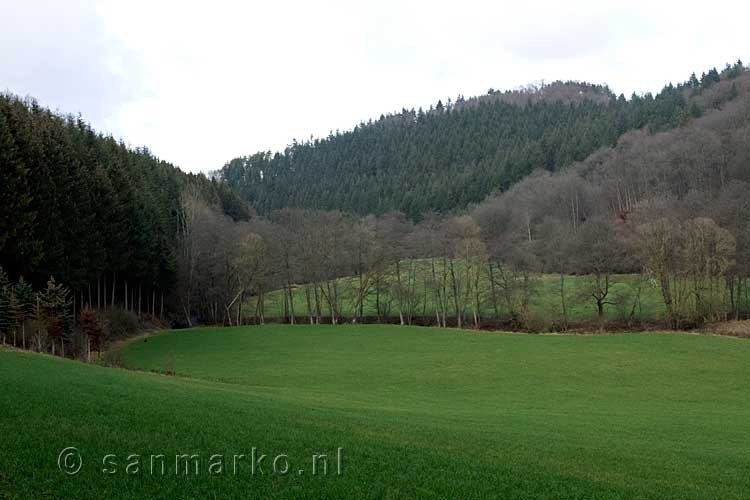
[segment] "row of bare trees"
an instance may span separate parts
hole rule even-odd
[[[271,264],[267,241],[248,222],[235,222],[208,205],[198,193],[187,190],[182,195],[177,261],[176,306],[186,325],[192,326],[196,320],[218,324],[239,324],[243,316],[242,306],[248,296],[255,295],[260,297],[258,314],[263,318],[262,297],[270,283]]]
[[[563,231],[563,222],[546,220],[537,237],[528,238],[529,224],[520,231],[507,230],[497,239],[489,239],[490,228],[482,228],[480,216],[428,217],[416,224],[396,213],[358,219],[341,213],[287,209],[274,215],[273,220],[258,220],[245,223],[231,223],[194,199],[188,202],[198,206],[181,248],[178,299],[186,325],[202,322],[237,325],[249,320],[262,323],[269,316],[291,323],[394,321],[405,324],[430,322],[438,325],[477,326],[500,319],[528,328],[534,328],[533,297],[540,292],[540,274],[555,274],[559,281],[554,317],[543,318],[563,329],[568,327],[571,304],[589,303],[599,326],[603,326],[607,311],[615,308],[628,320],[638,319],[643,287],[657,288],[664,301],[666,318],[673,327],[740,316],[746,290],[745,271],[737,264],[738,242],[734,234],[709,217],[667,218],[656,204],[643,205],[637,215],[627,220],[596,215],[577,222],[577,230]],[[565,283],[575,274],[575,294]],[[623,275],[627,275],[627,295],[622,292]],[[269,292],[274,291],[271,308],[266,303]]]

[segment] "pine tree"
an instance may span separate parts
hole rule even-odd
[[[7,275],[0,266],[0,336],[2,336],[2,343],[5,344],[7,335],[11,329],[12,318],[10,304],[10,295],[12,288],[11,283]]]
[[[41,352],[44,350],[44,346],[47,334],[47,327],[48,325],[47,314],[43,305],[42,298],[42,293],[38,292],[34,294],[34,305],[31,318],[32,330],[32,334],[37,352]]]
[[[709,72],[715,83],[721,82],[721,78],[720,73],[716,68],[712,68]]]
[[[697,89],[700,87],[700,83],[696,76],[694,72],[693,72],[690,77],[689,82],[689,86],[693,88],[693,89]]]
[[[30,284],[26,282],[21,275],[14,288],[14,293],[17,305],[16,304],[15,318],[17,326],[21,328],[22,342],[23,349],[26,349],[26,321],[31,317],[33,308],[34,294],[33,290]]]
[[[8,303],[10,320],[10,329],[13,335],[12,344],[15,348],[17,345],[17,335],[19,326],[22,322],[23,316],[23,309],[17,297],[15,287],[12,287],[10,290]]]
[[[61,348],[61,355],[65,356],[64,344],[69,341],[72,331],[70,307],[71,305],[71,300],[69,296],[69,290],[61,284],[56,283],[54,277],[50,277],[46,290],[42,293],[41,301],[46,313],[48,328],[48,336],[52,339],[53,354],[55,354],[55,341],[59,340]]]

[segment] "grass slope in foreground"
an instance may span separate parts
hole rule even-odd
[[[331,327],[271,326],[170,332],[128,345],[123,354],[126,365],[148,369],[174,368],[179,377],[102,368],[44,356],[0,350],[0,375],[4,383],[0,396],[0,498],[226,499],[231,498],[674,498],[747,498],[750,494],[750,387],[746,370],[750,363],[750,343],[739,339],[685,335],[541,336],[496,334],[385,326]],[[283,476],[269,473],[250,475],[249,464],[234,474],[209,475],[203,464],[199,476],[176,477],[171,463],[165,477],[145,471],[127,476],[123,465],[128,454],[198,454],[207,462],[211,454],[249,453],[252,446],[270,456],[288,454],[292,473]],[[323,451],[333,457],[337,447],[343,447],[343,474],[310,475],[311,455]],[[58,452],[68,446],[76,446],[85,460],[80,474],[68,477],[57,469]],[[120,466],[114,475],[103,474],[101,456],[116,453]]]

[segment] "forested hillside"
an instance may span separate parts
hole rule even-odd
[[[80,118],[56,115],[34,102],[3,93],[0,98],[0,266],[15,279],[20,276],[37,285],[44,284],[51,275],[76,290],[93,287],[105,290],[108,302],[123,301],[126,283],[149,298],[156,289],[169,291],[175,280],[175,247],[178,235],[182,192],[190,185],[210,204],[237,219],[247,219],[249,208],[224,184],[208,180],[202,175],[186,175],[170,164],[156,158],[146,149],[132,149],[110,137],[99,135]]]
[[[462,208],[480,201],[495,190],[505,190],[539,167],[552,173],[586,157],[603,146],[612,146],[624,132],[645,127],[651,132],[667,130],[700,115],[700,108],[690,101],[691,96],[721,80],[716,69],[676,86],[668,85],[657,95],[614,96],[607,87],[574,82],[557,82],[513,92],[489,91],[486,96],[438,104],[426,111],[413,109],[361,124],[350,131],[333,133],[327,138],[292,144],[282,153],[263,152],[229,161],[219,174],[262,214],[285,207],[340,210],[360,214],[380,214],[396,209],[414,218],[431,211],[443,212]],[[740,71],[741,63],[726,69],[727,73]]]
[[[258,236],[253,245],[228,242],[228,248],[253,262],[253,271],[222,292],[219,287],[203,293],[197,303],[219,302],[228,312],[237,293],[257,296],[250,311],[259,322],[274,309],[287,321],[339,321],[351,315],[361,322],[369,310],[379,321],[394,316],[409,324],[417,315],[432,315],[432,323],[480,326],[499,318],[528,329],[568,328],[572,311],[586,305],[600,326],[611,312],[630,328],[642,319],[645,297],[658,297],[661,320],[675,328],[746,316],[750,311],[750,207],[746,193],[750,190],[750,74],[740,64],[680,87],[691,115],[684,116],[676,127],[656,133],[646,128],[625,133],[613,147],[604,148],[554,174],[541,167],[507,190],[493,194],[463,213],[448,215],[427,214],[415,221],[398,212],[360,217],[336,211],[285,208],[249,222],[245,229]],[[209,283],[230,283],[225,270],[198,264],[194,278]],[[202,256],[211,262],[210,253],[221,256],[213,237],[204,242]],[[548,306],[543,315],[536,315],[532,306],[541,292]],[[214,321],[235,321],[222,312]],[[196,221],[196,227],[211,227],[214,223]],[[276,289],[272,305],[265,292]]]

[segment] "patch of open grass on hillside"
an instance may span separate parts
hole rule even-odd
[[[0,409],[0,498],[111,498],[115,499],[248,498],[747,498],[750,488],[750,389],[747,382],[750,344],[740,339],[687,335],[636,334],[593,336],[535,336],[387,326],[332,327],[272,326],[167,332],[130,344],[123,351],[123,361],[129,367],[159,370],[168,358],[179,377],[105,368],[37,355],[0,349]],[[248,453],[253,446],[267,455],[287,454],[294,474],[263,474],[178,476],[124,473],[126,454],[225,454]],[[343,447],[343,475],[311,476],[309,466],[311,454],[325,452],[334,457],[336,448]],[[80,474],[68,477],[56,467],[59,451],[75,445],[85,460]],[[113,475],[102,474],[101,456],[117,454],[121,468]]]
[[[612,277],[613,284],[607,301],[616,303],[605,305],[605,318],[609,320],[627,319],[632,313],[635,318],[647,320],[662,319],[666,312],[658,287],[639,275],[616,275]],[[552,320],[561,320],[562,312],[559,275],[542,274],[534,277],[534,289],[531,297],[530,312],[537,317]],[[597,315],[595,302],[586,291],[586,286],[591,277],[570,275],[565,277],[564,289],[568,319],[572,321],[594,321]],[[422,292],[429,269],[426,263],[421,263],[417,268],[417,288],[420,298],[415,314],[423,316],[433,316],[436,310],[434,293],[430,287],[426,295]],[[341,314],[345,317],[355,316],[357,278],[344,277],[337,280],[342,300]],[[283,317],[284,313],[283,291],[277,290],[266,294],[264,300],[266,318]],[[293,290],[294,312],[300,318],[307,315],[307,310],[304,285],[299,285]],[[389,316],[398,316],[398,308],[388,287],[384,286],[380,291],[381,308],[387,308]],[[491,304],[488,281],[485,276],[479,285],[484,291],[482,295],[482,315],[491,318],[495,310]],[[377,316],[375,291],[371,289],[364,302],[363,311],[365,316]],[[251,298],[245,305],[245,314],[252,315],[256,308],[256,298]],[[506,316],[509,312],[498,297],[499,314]],[[331,314],[324,302],[322,306],[324,316]],[[470,315],[470,305],[466,305],[465,313]],[[453,315],[454,311],[450,309],[448,314]]]

